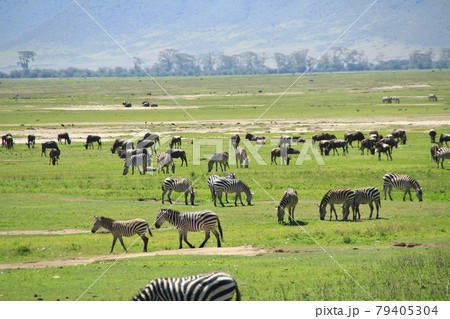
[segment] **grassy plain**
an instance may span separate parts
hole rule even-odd
[[[449,230],[449,169],[437,169],[430,156],[429,129],[434,128],[440,133],[449,131],[449,107],[450,71],[350,73],[307,75],[300,78],[284,96],[280,95],[297,79],[298,75],[174,78],[156,79],[173,97],[167,97],[150,78],[114,79],[1,80],[0,88],[0,131],[4,134],[10,131],[19,142],[32,131],[40,142],[55,137],[59,133],[67,130],[75,141],[70,145],[62,145],[60,165],[48,166],[48,158],[40,156],[40,144],[33,150],[17,142],[13,150],[0,149],[0,231],[77,229],[90,231],[95,214],[119,219],[144,218],[153,224],[158,210],[162,207],[160,186],[166,174],[121,176],[123,161],[108,150],[115,137],[133,138],[145,131],[158,132],[163,138],[181,134],[189,162],[189,167],[181,167],[178,159],[175,176],[191,178],[197,191],[195,207],[182,206],[182,198],[172,207],[181,211],[212,209],[218,213],[224,230],[224,247],[250,245],[272,251],[256,256],[155,256],[120,260],[83,296],[81,300],[127,300],[152,279],[163,276],[182,276],[211,271],[227,271],[240,283],[243,300],[433,300],[448,300]],[[282,166],[270,165],[270,152],[281,133],[302,135],[305,139],[321,131],[332,132],[342,139],[344,131],[359,127],[367,135],[367,123],[384,135],[403,122],[409,141],[393,151],[393,161],[362,154],[353,147],[347,156],[323,156],[325,165],[318,165],[311,150],[306,153],[313,158],[298,165]],[[200,165],[193,164],[195,142],[212,139],[228,151],[230,134],[238,133],[243,137],[247,131],[266,136],[268,143],[258,150],[254,143],[245,145],[246,149],[258,151],[262,161],[253,156],[249,169],[230,167],[254,191],[253,206],[213,207],[207,185],[207,158],[215,152],[215,146],[201,146]],[[78,266],[2,270],[2,300],[75,300],[112,264],[107,261]],[[317,205],[329,188],[374,186],[382,190],[382,175],[389,171],[410,175],[418,180],[424,191],[424,201],[419,203],[413,191],[413,201],[402,201],[403,192],[393,190],[394,201],[382,201],[381,219],[369,219],[369,208],[363,205],[361,222],[320,221]],[[0,235],[0,264],[102,256],[109,252],[112,235],[80,233],[64,235]],[[285,189],[291,187],[298,189],[300,199],[295,216],[302,226],[277,225],[275,207]],[[173,250],[178,247],[177,231],[166,224],[149,241],[150,251]],[[81,141],[92,132],[98,132],[105,140],[102,150],[85,150]],[[130,252],[141,252],[143,243],[135,237],[124,240]],[[381,104],[381,96],[399,95],[401,104]],[[203,233],[189,233],[189,240],[197,246],[203,238]],[[157,102],[160,107],[148,109],[139,106],[144,99]],[[324,251],[331,255],[367,292],[363,291]],[[414,248],[392,246],[399,242],[419,244]],[[440,100],[433,103],[427,100],[428,93],[435,93]],[[125,99],[133,103],[131,110],[119,106]],[[111,260],[123,251],[118,243]],[[215,246],[215,240],[211,239],[206,246]],[[262,115],[261,121],[250,123]]]

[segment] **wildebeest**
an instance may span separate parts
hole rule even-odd
[[[240,137],[237,133],[235,136],[234,134],[231,138],[231,142],[235,150],[239,145],[240,141]]]
[[[392,102],[394,102],[398,104],[399,102],[400,104],[400,99],[399,98],[395,96],[391,96],[390,98]]]
[[[158,104],[155,102],[151,102],[150,106],[153,107],[158,107]]]
[[[41,157],[43,153],[46,157],[46,149],[59,149],[58,145],[56,141],[49,141],[42,143]]]
[[[428,96],[428,100],[431,101],[437,101],[438,99],[436,95],[434,94],[429,94]]]
[[[182,162],[181,166],[183,166],[183,163],[185,163],[187,167],[188,165],[186,154],[184,150],[180,149],[170,149],[165,152],[169,152],[172,158],[180,158]]]
[[[325,155],[329,155],[330,151],[333,150],[333,154],[334,156],[336,152],[339,156],[338,148],[342,148],[343,154],[344,156],[347,151],[348,154],[348,145],[346,141],[345,140],[335,139],[331,139],[329,143],[325,150]]]
[[[375,147],[377,151],[379,154],[379,160],[381,160],[381,153],[385,153],[388,160],[389,158],[392,160],[391,152],[391,148],[390,145],[381,142],[377,142],[375,145]]]
[[[324,153],[330,142],[329,140],[320,140],[319,142],[319,146],[321,154],[322,155],[324,155]]]
[[[439,148],[438,146],[434,145],[432,145],[430,151],[431,151],[431,155],[432,159],[436,162],[438,161],[437,155],[437,151]]]
[[[429,135],[431,139],[431,143],[435,143],[436,142],[435,140],[437,133],[434,129],[432,129],[429,131]]]
[[[70,141],[69,135],[66,131],[65,133],[62,133],[58,134],[57,138],[58,142],[60,142],[62,145],[62,140],[64,140],[64,144],[68,143],[70,146],[71,142],[71,139]]]
[[[136,166],[142,176],[144,174],[147,172],[147,155],[143,153],[140,153],[140,154],[129,156],[128,155],[126,159],[123,168],[123,175],[127,175],[130,165],[132,168],[132,175],[134,175],[134,169]],[[140,168],[140,167],[142,167],[142,172]]]
[[[445,143],[448,148],[448,143],[450,140],[450,134],[443,133],[442,132],[440,136],[439,143],[442,147],[444,142],[445,142]]]
[[[14,147],[14,141],[11,135],[9,135],[5,137],[4,142],[5,145],[7,149],[15,148]],[[3,140],[2,141],[3,143]]]
[[[131,104],[133,103],[129,102],[126,101],[121,104],[124,105],[126,107],[130,107],[133,105]]]
[[[288,156],[290,154],[300,154],[300,151],[296,149],[283,147],[281,148],[275,148],[271,150],[271,166],[274,162],[277,166],[276,158],[281,156],[282,160],[282,161],[283,166],[286,160],[286,165],[289,165],[290,159]]]
[[[353,148],[352,143],[353,141],[357,141],[358,143],[358,148],[360,143],[360,142],[366,138],[362,132],[353,132],[351,133],[347,132],[344,134],[344,138],[347,143]]]
[[[6,140],[9,136],[10,137],[12,138],[12,134],[10,133],[8,133],[2,136],[2,147],[6,146]]]
[[[149,107],[150,105],[151,104],[147,101],[143,101],[142,104],[144,107]]]
[[[392,133],[392,136],[398,140],[402,140],[401,141],[402,144],[406,144],[407,139],[406,132],[404,130],[400,129],[394,129]]]
[[[247,155],[247,153],[245,149],[241,147],[237,147],[235,150],[236,162],[237,167],[239,167],[239,163],[242,169],[243,163],[245,168],[248,168],[249,164],[249,159]]]
[[[160,140],[159,135],[154,133],[149,133],[149,132],[144,135],[143,140],[147,140],[154,141],[156,145],[156,141],[157,142],[159,147],[161,144],[160,145]]]
[[[383,97],[382,100],[383,103],[388,103],[388,104],[392,103],[392,101],[391,97]]]
[[[101,137],[99,136],[92,135],[88,135],[86,139],[86,143],[84,145],[86,149],[91,148],[93,149],[94,148],[93,143],[96,142],[98,143],[98,148],[96,149],[100,149],[102,144],[101,141]]]
[[[120,147],[124,144],[126,140],[122,139],[116,139],[113,144],[112,149],[111,147],[111,152],[114,154],[119,148]]]
[[[322,140],[329,140],[336,139],[336,136],[334,134],[326,133],[320,133],[322,134],[317,134],[312,137],[313,142],[319,141]]]
[[[173,147],[181,147],[181,137],[179,136],[173,136],[171,142],[170,141],[169,146],[172,150]]]
[[[392,154],[393,147],[398,148],[398,141],[393,137],[385,137],[378,141],[379,142],[384,143],[390,146],[391,152]]]
[[[28,135],[27,137],[27,141],[26,145],[27,145],[29,149],[31,145],[34,149],[35,145],[35,136],[33,135]]]
[[[162,170],[164,173],[164,168],[166,168],[166,172],[165,173],[169,174],[169,166],[171,166],[172,173],[175,173],[175,164],[173,161],[172,157],[169,153],[165,152],[167,153],[159,153],[157,156],[157,171],[159,172]]]
[[[49,166],[50,164],[50,163],[54,165],[59,163],[56,162],[59,160],[60,153],[60,150],[55,148],[52,148],[49,153]]]
[[[248,140],[252,141],[265,140],[265,137],[260,137],[253,134],[247,133],[245,138]]]
[[[280,147],[281,147],[285,144],[288,144],[290,148],[291,146],[291,137],[289,136],[283,135],[280,137],[280,141],[278,145]]]
[[[218,165],[219,163],[222,171],[226,170],[227,166],[229,169],[229,165],[228,162],[229,156],[228,152],[224,151],[222,151],[214,154],[212,157],[208,162],[208,172],[212,172],[211,171],[213,168],[214,164],[216,164],[216,172],[218,168]]]
[[[375,153],[375,143],[378,141],[374,138],[369,138],[361,141],[361,145],[360,150],[362,151],[361,155],[364,155],[364,150],[367,149],[367,154],[370,152],[373,156]]]

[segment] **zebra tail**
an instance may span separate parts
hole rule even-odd
[[[222,241],[223,241],[223,234],[219,219],[217,219],[218,223],[218,227],[219,231]]]

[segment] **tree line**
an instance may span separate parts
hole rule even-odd
[[[31,51],[19,51],[19,65],[21,69],[12,71],[8,73],[0,72],[0,78],[57,78],[80,77],[115,77],[172,76],[223,75],[276,74],[312,72],[363,71],[378,70],[440,69],[450,69],[450,48],[444,48],[437,51],[432,49],[424,50],[413,50],[407,59],[395,59],[385,60],[382,54],[377,57],[375,62],[370,63],[362,50],[343,48],[336,48],[316,58],[310,56],[308,49],[302,49],[289,54],[277,53],[273,54],[274,66],[270,67],[266,64],[268,58],[264,53],[260,54],[250,51],[235,55],[229,55],[208,53],[196,56],[181,52],[175,49],[167,49],[159,52],[157,62],[151,67],[144,66],[144,60],[139,57],[134,57],[134,66],[130,68],[118,67],[101,67],[96,70],[84,69],[72,67],[60,70],[48,69],[34,69],[29,67],[29,62],[34,61],[35,53]]]

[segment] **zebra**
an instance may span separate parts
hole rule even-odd
[[[244,167],[247,168],[248,168],[249,163],[249,159],[247,155],[247,153],[245,149],[241,147],[236,147],[235,152],[236,160],[236,164],[238,168],[240,163],[240,167],[242,168],[242,164],[244,163]]]
[[[187,197],[190,193],[190,201],[192,206],[194,206],[194,202],[195,194],[193,188],[192,182],[188,179],[184,178],[180,178],[168,177],[163,182],[161,187],[163,192],[162,195],[162,204],[164,204],[164,198],[167,191],[167,195],[170,205],[172,202],[170,196],[172,191],[179,192],[184,192],[185,196],[185,204],[188,205]]]
[[[280,204],[276,207],[277,211],[278,223],[282,224],[284,220],[285,210],[288,209],[289,219],[290,224],[293,224],[295,222],[294,215],[295,208],[298,202],[298,195],[296,190],[291,188],[292,189],[288,189],[284,192],[280,201]]]
[[[220,272],[209,273],[180,278],[159,278],[151,281],[138,295],[133,298],[134,301],[231,301],[236,292],[236,301],[241,301],[241,295],[236,282],[232,276],[226,273]]]
[[[164,222],[167,221],[178,229],[179,235],[179,249],[182,249],[182,245],[183,239],[190,248],[196,248],[188,242],[187,237],[188,231],[194,232],[205,231],[205,238],[199,248],[205,247],[204,246],[210,237],[210,230],[214,234],[217,240],[217,247],[221,247],[220,239],[221,237],[223,242],[223,234],[219,219],[216,213],[208,210],[193,212],[187,212],[181,213],[175,210],[169,209],[159,209],[155,223],[155,227],[159,229]],[[219,234],[216,230],[216,222],[220,233],[220,237],[219,239]]]
[[[226,170],[227,166],[228,166],[229,169],[229,165],[228,162],[229,156],[228,152],[224,151],[222,151],[214,154],[212,157],[208,162],[208,172],[212,172],[211,171],[213,168],[215,162],[216,166],[216,170],[217,172],[218,164],[219,162],[222,171]]]
[[[439,161],[441,164],[441,168],[444,169],[443,163],[445,159],[450,159],[450,149],[448,148],[444,148],[440,147],[442,148],[437,149],[435,157],[436,155],[437,168],[439,168]]]
[[[226,179],[236,179],[236,175],[233,173],[229,173],[223,177],[220,177],[216,175],[212,175],[208,178],[207,183],[209,187],[212,197],[212,201],[214,204],[215,200],[215,195],[213,187],[213,182],[217,179],[225,178]],[[228,202],[227,193],[225,193],[226,199],[227,204]]]
[[[142,153],[135,155],[127,156],[123,167],[123,175],[127,175],[130,165],[132,168],[132,175],[134,175],[134,169],[136,166],[138,170],[141,175],[146,174],[147,170],[148,159],[147,158],[147,154],[143,153]],[[141,172],[140,166],[142,166],[142,170]]]
[[[125,220],[116,220],[106,217],[101,217],[95,216],[95,221],[91,232],[94,233],[101,227],[107,229],[114,237],[110,253],[112,253],[117,239],[119,240],[123,247],[126,253],[127,250],[123,242],[122,236],[129,237],[138,234],[144,242],[144,247],[143,252],[147,252],[147,245],[149,240],[145,235],[148,230],[150,236],[154,236],[151,232],[148,224],[145,220],[141,219]]]
[[[157,156],[157,171],[159,172],[162,170],[164,173],[164,168],[166,168],[166,173],[169,173],[169,166],[171,167],[172,173],[175,173],[175,164],[170,154],[166,152],[167,153],[159,153]]]
[[[379,217],[379,209],[381,206],[380,196],[380,192],[377,188],[373,187],[368,187],[364,188],[354,189],[355,194],[354,199],[354,212],[355,216],[358,215],[358,219],[360,219],[359,205],[364,204],[369,204],[370,210],[370,214],[369,219],[371,219],[373,211],[373,203],[375,203],[376,208],[377,212],[376,219],[380,218]]]
[[[416,195],[420,202],[422,199],[423,191],[418,182],[413,178],[407,175],[403,175],[392,173],[386,173],[383,177],[383,184],[385,200],[386,200],[386,191],[389,195],[391,201],[392,200],[391,193],[393,187],[398,189],[405,190],[405,194],[404,195],[403,200],[405,202],[406,194],[409,193],[410,200],[412,200],[410,189],[412,188],[416,191]]]
[[[221,205],[224,207],[222,200],[222,193],[236,193],[234,205],[237,206],[237,199],[239,198],[242,206],[244,206],[241,196],[241,192],[244,192],[246,195],[246,200],[249,206],[251,205],[252,194],[249,187],[245,183],[239,179],[218,179],[213,181],[213,190],[214,194],[213,198],[214,206],[216,206],[216,197],[218,196]]]
[[[333,210],[337,221],[337,214],[335,209],[334,204],[339,204],[343,203],[343,220],[347,220],[349,213],[349,209],[351,206],[353,210],[353,205],[355,193],[353,189],[347,188],[342,188],[338,189],[332,189],[327,192],[322,199],[319,207],[320,219],[324,220],[326,216],[326,207],[329,203],[330,207],[330,221],[332,218]]]

